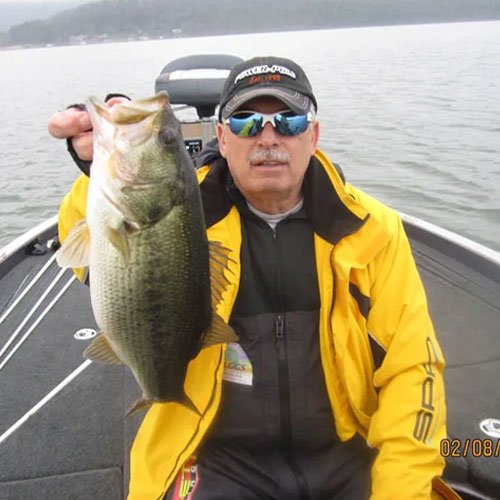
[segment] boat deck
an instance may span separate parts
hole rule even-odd
[[[57,395],[0,444],[0,499],[7,500],[25,498],[120,500],[127,493],[129,449],[142,414],[125,418],[126,411],[139,396],[137,385],[126,368],[92,363]],[[469,252],[455,251],[445,242],[410,224],[407,228],[417,263],[427,290],[430,307],[439,339],[447,361],[446,374],[449,436],[460,440],[489,438],[478,427],[483,419],[500,418],[500,399],[498,385],[500,369],[500,268],[474,256]],[[90,341],[76,339],[74,333],[82,329],[96,327],[90,307],[88,288],[74,280],[70,271],[61,271],[53,261],[48,269],[32,289],[0,326],[0,350],[18,329],[19,333],[11,348],[35,325],[33,330],[9,361],[0,356],[0,436],[83,362],[82,353]],[[471,452],[467,458],[450,458],[445,476],[456,484],[464,484],[477,495],[469,498],[500,498],[500,457],[473,457]],[[4,263],[0,263],[0,317],[54,253],[50,250],[44,255],[25,255],[24,250],[8,258],[19,262],[8,272]],[[39,304],[35,304],[45,291],[47,296]],[[68,289],[57,298],[66,285]],[[495,446],[498,439],[490,438]],[[20,323],[27,317],[26,325]],[[50,228],[44,235],[50,236]]]
[[[434,239],[414,228],[407,226],[407,231],[412,243],[412,250],[427,292],[429,306],[438,338],[446,360],[445,374],[449,439],[459,439],[461,447],[456,451],[464,452],[466,440],[491,440],[497,456],[486,457],[478,442],[475,451],[468,451],[466,458],[450,457],[447,461],[447,477],[467,482],[494,498],[500,498],[500,448],[499,439],[492,438],[483,433],[479,426],[480,422],[490,418],[500,420],[500,394],[498,383],[500,376],[500,268],[482,260],[476,260],[475,256],[467,252],[459,252],[438,238]],[[449,253],[457,253],[457,258],[450,257]]]
[[[126,368],[93,363],[72,382],[1,444],[0,465],[0,498],[5,500],[25,498],[82,499],[123,499],[126,488],[129,449],[141,415],[124,418],[127,410],[141,393]],[[41,321],[0,371],[0,433],[4,432],[83,362],[82,352],[91,340],[78,340],[73,336],[79,329],[96,328],[91,309],[88,288],[74,280],[70,271],[61,272],[55,261],[36,285],[36,293],[30,292],[0,327],[0,346],[19,328],[21,319],[31,312],[42,292],[53,286],[19,334],[12,346],[16,344],[35,322]],[[14,298],[9,295],[22,283],[26,284],[40,268],[41,261],[45,261],[52,255],[50,250],[46,256],[29,256],[3,278],[0,299],[3,309]],[[56,301],[44,317],[43,313],[69,283],[69,288]]]

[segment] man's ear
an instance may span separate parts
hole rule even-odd
[[[319,141],[320,131],[319,121],[314,121],[311,125],[311,131],[312,135],[311,139],[312,151],[312,155],[316,151],[318,142]]]
[[[223,124],[219,123],[218,123],[216,127],[217,138],[218,138],[220,152],[222,157],[226,158],[225,151],[226,147],[225,134],[225,128]]]

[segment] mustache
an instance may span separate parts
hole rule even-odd
[[[290,158],[287,152],[269,148],[270,149],[259,149],[254,151],[250,154],[249,161],[251,165],[257,164],[265,162],[270,162],[289,163]]]

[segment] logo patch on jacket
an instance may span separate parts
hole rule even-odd
[[[195,456],[191,456],[178,473],[173,496],[173,500],[191,500],[199,481],[198,468]]]
[[[251,362],[241,346],[237,343],[228,343],[225,356],[224,367],[223,380],[239,384],[247,385],[251,386],[253,382],[253,370]]]

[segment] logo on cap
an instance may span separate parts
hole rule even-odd
[[[259,65],[247,69],[241,72],[235,77],[234,84],[243,79],[250,76],[260,75],[269,73],[274,74],[279,73],[279,74],[288,76],[291,78],[296,79],[296,73],[289,69],[284,66],[278,65],[271,65],[273,66],[265,65]]]

